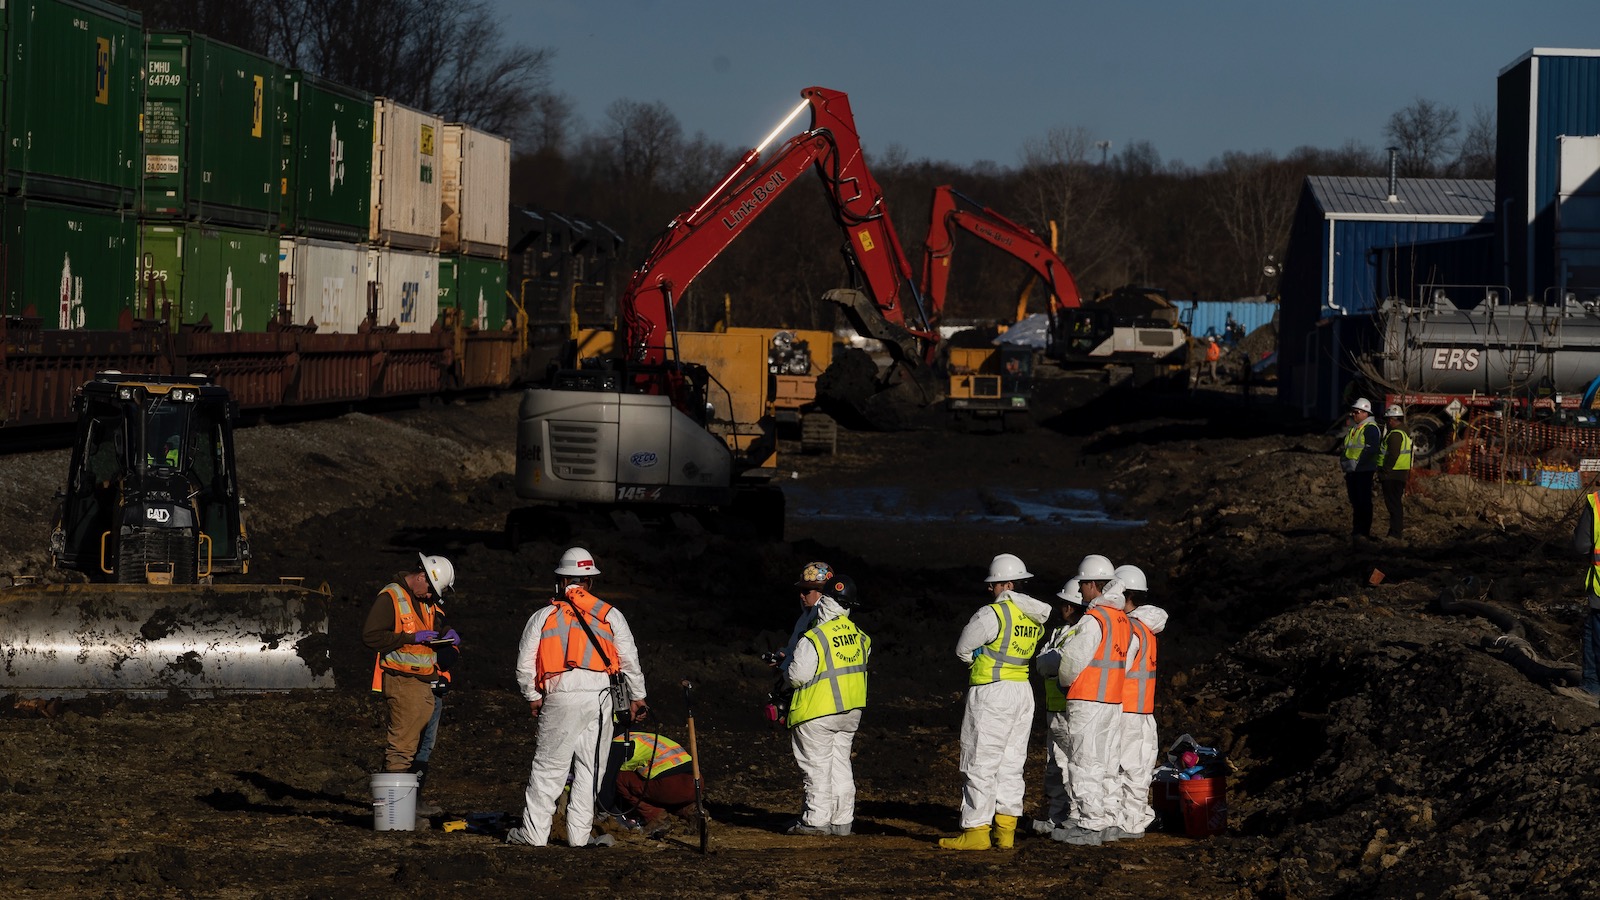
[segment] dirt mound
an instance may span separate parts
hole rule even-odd
[[[715,822],[710,857],[677,843],[626,837],[602,870],[559,847],[536,853],[469,832],[372,833],[367,779],[381,757],[384,711],[366,692],[372,662],[358,628],[376,590],[423,549],[450,556],[460,577],[450,616],[466,641],[463,669],[448,706],[428,792],[452,814],[517,811],[536,733],[510,671],[521,626],[547,595],[560,545],[536,540],[507,551],[498,529],[516,502],[509,479],[517,399],[241,431],[241,477],[253,502],[260,579],[293,573],[328,580],[336,691],[225,700],[0,702],[0,796],[9,865],[38,894],[254,896],[265,882],[290,895],[360,894],[396,879],[433,888],[573,894],[755,894],[824,877],[833,892],[967,896],[1004,866],[1008,889],[1025,896],[1079,889],[1174,897],[1589,896],[1596,890],[1593,737],[1599,709],[1556,692],[1561,682],[1520,668],[1506,634],[1570,672],[1580,619],[1582,563],[1563,548],[1574,494],[1527,488],[1514,498],[1419,475],[1403,543],[1350,545],[1343,485],[1328,435],[1221,391],[1145,394],[1044,368],[1035,394],[1041,427],[1022,434],[842,431],[837,457],[780,456],[787,480],[824,498],[814,514],[790,517],[785,543],[718,534],[589,531],[573,536],[601,561],[601,594],[625,612],[639,638],[652,704],[669,735],[684,738],[681,678],[697,684],[697,734]],[[1029,592],[1046,596],[1088,551],[1141,565],[1172,621],[1162,639],[1158,718],[1164,740],[1187,731],[1223,750],[1231,766],[1229,834],[1203,842],[1168,834],[1092,849],[1025,839],[1014,856],[939,853],[933,839],[956,829],[963,670],[950,651],[961,624],[980,603],[983,568],[996,552],[1018,553],[1039,576]],[[864,601],[858,620],[874,641],[871,705],[856,746],[857,836],[817,844],[781,834],[801,795],[786,736],[760,717],[771,676],[758,654],[783,642],[798,610],[792,574],[809,559],[827,559],[858,581]],[[0,558],[15,572],[35,569],[60,459],[25,454],[6,461],[37,483],[0,482]],[[1032,513],[1020,496],[1079,496],[1119,524],[1063,525]],[[1445,612],[1435,601],[1470,573],[1501,617]],[[1029,758],[1029,808],[1038,804],[1042,726]],[[857,517],[829,516],[830,508],[873,497]],[[934,500],[971,496],[952,511]]]

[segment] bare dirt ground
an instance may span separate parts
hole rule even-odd
[[[1563,550],[1578,492],[1472,486],[1451,477],[1419,478],[1405,542],[1351,546],[1343,487],[1327,435],[1226,392],[1163,395],[1104,390],[1086,378],[1048,377],[1041,387],[1041,425],[1023,434],[843,433],[838,457],[784,456],[794,484],[833,498],[896,486],[914,503],[960,490],[978,498],[969,508],[914,522],[891,511],[854,518],[791,515],[783,544],[716,535],[580,533],[604,572],[598,592],[624,610],[638,635],[653,707],[668,733],[683,739],[682,678],[695,682],[700,752],[715,822],[707,857],[682,841],[628,838],[609,850],[531,849],[464,832],[373,833],[367,779],[380,763],[384,713],[366,689],[372,663],[357,631],[376,591],[420,549],[450,556],[460,576],[450,615],[466,640],[464,669],[450,698],[428,791],[448,814],[518,810],[535,734],[514,684],[511,663],[523,621],[545,598],[560,545],[536,540],[508,553],[498,533],[515,500],[510,479],[516,397],[311,423],[263,425],[240,432],[241,476],[250,499],[260,580],[292,574],[330,582],[335,691],[218,700],[87,698],[42,708],[0,697],[0,887],[17,896],[342,896],[467,888],[519,895],[1041,895],[1085,890],[1104,897],[1593,897],[1598,887],[1594,706],[1554,692],[1549,674],[1518,669],[1500,638],[1507,626],[1556,664],[1575,664],[1583,563]],[[1013,854],[939,852],[934,839],[955,832],[963,671],[951,652],[961,625],[984,598],[978,582],[995,552],[1016,552],[1038,576],[1030,592],[1048,597],[1089,551],[1142,565],[1172,619],[1163,638],[1159,720],[1163,742],[1187,731],[1228,754],[1230,831],[1207,841],[1170,834],[1090,849],[1025,838]],[[865,603],[857,618],[874,639],[870,706],[857,744],[858,830],[853,838],[789,838],[779,828],[798,808],[801,783],[784,735],[759,717],[770,677],[757,655],[784,640],[798,610],[788,586],[805,561],[822,558],[857,577]],[[66,466],[63,452],[0,457],[0,572],[40,572],[51,495]],[[1075,526],[1034,518],[1005,499],[1017,488],[1083,488],[1139,528]],[[1506,618],[1443,611],[1440,594],[1483,601]],[[1030,807],[1040,801],[1042,717],[1030,761]]]

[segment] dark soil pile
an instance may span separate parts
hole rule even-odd
[[[1021,434],[842,432],[838,457],[783,456],[792,483],[840,496],[892,487],[911,505],[962,490],[980,499],[940,519],[790,517],[785,543],[714,534],[579,532],[604,572],[598,591],[626,613],[639,639],[653,706],[668,735],[684,738],[683,678],[695,683],[697,734],[714,816],[712,854],[702,857],[679,840],[626,839],[608,851],[515,848],[473,832],[372,833],[367,775],[380,767],[383,712],[366,690],[373,662],[356,633],[376,591],[419,550],[450,556],[461,580],[450,614],[467,642],[464,669],[449,702],[428,793],[449,812],[517,811],[536,735],[511,673],[521,623],[546,597],[561,544],[533,539],[512,554],[500,542],[500,524],[517,503],[510,481],[516,398],[242,431],[239,447],[263,581],[286,573],[329,580],[336,690],[239,699],[139,701],[116,697],[0,704],[0,830],[8,840],[0,875],[10,894],[138,896],[356,896],[405,886],[590,896],[970,894],[1092,892],[1101,897],[1589,896],[1595,891],[1592,735],[1599,709],[1555,692],[1547,677],[1525,674],[1495,640],[1504,628],[1478,615],[1443,612],[1436,599],[1475,575],[1470,595],[1507,612],[1523,640],[1556,664],[1574,662],[1583,564],[1563,550],[1576,492],[1485,489],[1445,477],[1420,479],[1404,543],[1353,546],[1331,438],[1228,394],[1105,393],[1098,381],[1046,371],[1038,391],[1039,427]],[[955,831],[963,671],[951,652],[962,623],[981,602],[983,569],[997,552],[1018,553],[1038,576],[1030,593],[1047,597],[1090,551],[1143,566],[1171,620],[1163,640],[1159,722],[1164,741],[1186,731],[1223,750],[1231,767],[1229,833],[1206,841],[1165,834],[1093,849],[1024,839],[1015,854],[938,852],[933,839]],[[799,608],[788,584],[805,561],[825,558],[857,579],[865,603],[858,619],[874,640],[871,702],[857,746],[858,834],[846,840],[787,837],[778,828],[799,806],[800,784],[785,735],[759,716],[771,676],[758,655],[784,640]],[[49,453],[7,457],[0,487],[0,569],[38,570],[50,497],[66,459]],[[1018,489],[1081,489],[1144,527],[1114,529],[1036,519],[1005,499]],[[1034,740],[1028,802],[1038,803],[1043,743]]]

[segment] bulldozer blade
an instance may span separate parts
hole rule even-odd
[[[112,691],[135,696],[164,696],[174,691],[194,696],[334,688],[328,649],[326,594],[296,585],[238,585],[59,584],[17,586],[0,591],[0,692],[25,697],[75,697]]]

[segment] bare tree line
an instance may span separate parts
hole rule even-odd
[[[506,44],[496,15],[483,0],[264,0],[259,5],[200,0],[133,0],[150,29],[192,29],[332,79],[513,138],[512,202],[598,218],[623,235],[633,265],[674,217],[697,203],[748,148],[723,146],[700,133],[688,136],[666,103],[618,99],[588,126],[549,77],[556,50]],[[1385,151],[1352,141],[1336,149],[1301,147],[1280,158],[1269,152],[1230,152],[1201,166],[1164,162],[1150,142],[1131,142],[1114,153],[1085,126],[1041,127],[1039,135],[1024,142],[1015,168],[913,159],[905,147],[887,141],[879,147],[871,122],[862,122],[869,158],[903,245],[915,256],[922,246],[933,187],[945,183],[1047,236],[1057,227],[1059,252],[1088,296],[1131,283],[1168,290],[1170,296],[1222,299],[1273,293],[1299,191],[1307,175],[1380,176],[1388,170]],[[685,296],[681,322],[702,328],[731,317],[731,324],[829,325],[833,317],[815,298],[847,281],[840,230],[831,221],[824,190],[796,184],[705,270]],[[1460,114],[1450,107],[1421,97],[1389,117],[1383,128],[1404,177],[1493,177],[1496,129],[1492,111],[1478,107],[1463,133]],[[947,317],[1001,318],[1014,311],[1026,268],[970,236],[959,241],[952,269]]]

